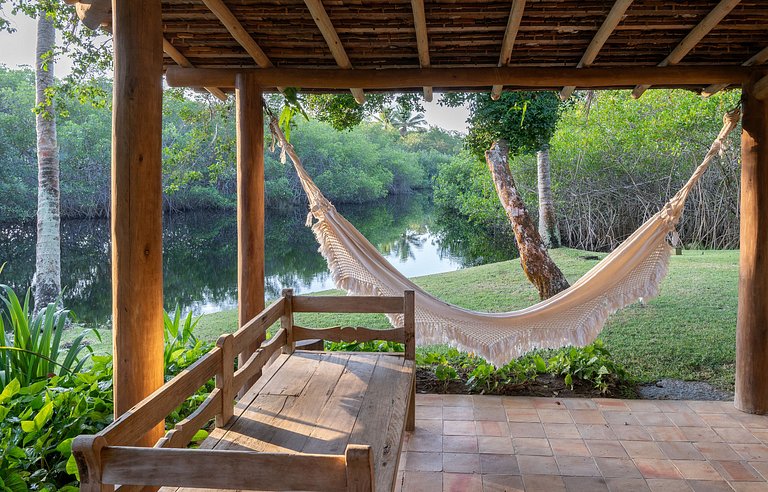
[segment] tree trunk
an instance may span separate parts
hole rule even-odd
[[[551,249],[561,247],[561,242],[560,235],[555,214],[554,204],[552,196],[549,151],[549,146],[545,144],[537,153],[538,185],[539,211],[539,232],[546,247]]]
[[[36,249],[36,267],[33,282],[36,309],[40,309],[57,299],[61,291],[60,243],[60,202],[59,179],[59,158],[56,129],[55,110],[52,104],[48,104],[46,91],[54,85],[53,61],[51,57],[55,44],[55,28],[52,21],[40,13],[37,24],[36,71],[36,96],[37,112],[36,119],[38,174],[37,240]]]
[[[564,275],[550,257],[548,251],[527,210],[523,201],[516,188],[508,163],[508,145],[503,139],[492,145],[491,149],[485,152],[486,160],[496,187],[498,195],[513,228],[520,255],[521,264],[526,275],[538,290],[541,299],[547,299],[570,286]]]

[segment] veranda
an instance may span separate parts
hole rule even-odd
[[[765,489],[768,421],[754,415],[768,412],[768,73],[762,65],[768,58],[768,7],[763,0],[695,0],[671,2],[659,0],[398,0],[394,1],[250,0],[88,0],[75,4],[85,24],[106,27],[113,32],[115,62],[112,171],[112,222],[115,413],[123,416],[114,442],[100,435],[78,448],[84,488],[93,490],[115,484],[314,490],[391,488],[398,485],[410,490],[484,488],[489,490],[542,489],[596,490],[607,485],[617,490],[731,487],[741,491]],[[412,345],[409,297],[382,299],[351,298],[329,305],[287,296],[277,307],[264,311],[264,213],[262,93],[288,87],[320,92],[350,91],[360,103],[368,91],[422,91],[428,101],[436,90],[485,91],[555,89],[567,98],[576,89],[627,88],[637,97],[652,88],[686,88],[709,94],[731,87],[741,87],[743,95],[741,235],[736,391],[734,404],[574,401],[420,396],[412,401],[412,348],[393,373],[396,398],[388,403],[371,385],[359,388],[361,401],[397,409],[383,417],[374,412],[360,425],[389,428],[390,461],[382,460],[382,443],[353,442],[347,432],[343,446],[309,455],[290,445],[296,435],[314,436],[319,413],[299,425],[290,419],[270,420],[271,447],[241,445],[228,455],[188,450],[147,453],[132,446],[184,447],[184,439],[163,433],[161,405],[140,402],[155,391],[155,399],[175,397],[216,373],[219,396],[195,418],[215,416],[224,430],[232,416],[231,397],[240,390],[242,396],[264,369],[249,394],[259,396],[268,375],[288,386],[302,376],[264,365],[270,354],[283,346],[282,364],[294,353],[294,342],[310,336],[291,324],[293,310],[403,312],[406,326],[387,335]],[[239,323],[242,331],[225,340],[196,376],[162,389],[161,103],[164,73],[168,85],[204,88],[221,99],[234,89],[237,113]],[[275,343],[260,346],[263,329],[282,317],[284,331]],[[407,455],[397,468],[403,425],[417,430],[406,439]],[[258,409],[238,405],[239,419],[258,421]],[[234,375],[225,362],[238,352],[244,371]],[[347,422],[341,410],[334,422]],[[346,336],[325,331],[326,338]]]

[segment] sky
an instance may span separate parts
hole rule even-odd
[[[13,26],[17,30],[14,34],[0,33],[0,63],[12,68],[24,65],[34,66],[36,40],[35,33],[35,21],[25,16],[11,16],[10,20]],[[466,133],[467,129],[466,120],[468,116],[468,111],[465,107],[453,108],[441,107],[436,102],[440,96],[436,94],[433,103],[424,103],[425,115],[429,124],[447,129]],[[71,60],[65,59],[56,60],[55,72],[56,76],[66,75],[71,69]]]

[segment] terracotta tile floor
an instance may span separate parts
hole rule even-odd
[[[768,417],[740,413],[728,402],[616,400],[612,399],[570,399],[451,395],[417,395],[416,430],[406,435],[396,490],[406,492],[451,491],[552,491],[627,491],[768,491]]]

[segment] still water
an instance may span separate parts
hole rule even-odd
[[[338,210],[363,233],[393,265],[409,277],[452,271],[466,266],[507,259],[516,255],[511,241],[495,238],[484,238],[451,220],[436,220],[432,203],[428,195],[415,194],[395,197],[361,205],[339,205]],[[169,214],[164,218],[164,292],[166,309],[171,309],[178,303],[184,312],[191,309],[198,314],[235,308],[237,298],[237,269],[236,214],[231,212],[193,212]],[[64,220],[62,224],[62,282],[65,289],[65,305],[74,312],[80,321],[89,324],[105,324],[109,322],[111,307],[109,220]],[[282,288],[291,287],[299,294],[335,288],[312,232],[305,226],[306,208],[286,212],[267,211],[265,264],[267,298],[278,297]],[[0,281],[12,285],[20,294],[28,287],[34,272],[35,232],[34,224],[0,224],[0,264],[7,262]]]

